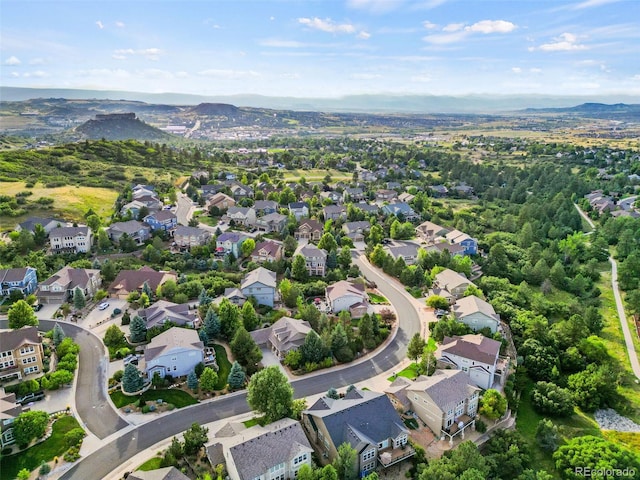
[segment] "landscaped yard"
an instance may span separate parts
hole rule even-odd
[[[80,426],[76,419],[72,416],[63,416],[54,423],[52,429],[52,435],[44,441],[26,450],[15,455],[4,457],[0,460],[0,480],[12,480],[16,478],[17,474],[21,469],[26,468],[31,471],[39,467],[43,461],[48,462],[54,459],[56,456],[61,457],[68,448],[64,439],[64,435],[71,430]]]
[[[140,466],[137,470],[143,471],[147,471],[156,470],[160,468],[161,468],[162,461],[162,457],[157,456],[148,460],[141,465]]]
[[[259,419],[257,418],[252,418],[252,419],[242,422],[245,427],[248,428],[259,424]]]
[[[174,405],[176,408],[180,408],[197,403],[197,400],[188,393],[182,390],[176,389],[157,389],[159,390],[150,389],[142,394],[141,396],[127,396],[118,390],[110,394],[111,398],[118,409],[134,403],[140,398],[142,402],[153,401],[160,399],[165,403]]]
[[[383,296],[372,292],[368,292],[369,299],[371,304],[382,304],[386,305],[390,302]]]
[[[218,344],[213,345],[216,355],[216,361],[219,368],[218,373],[218,381],[216,385],[216,390],[223,390],[227,383],[228,376],[230,372],[231,368],[231,364],[227,357],[226,351],[223,346]]]
[[[393,382],[397,376],[401,376],[413,380],[419,375],[417,369],[418,365],[415,363],[413,363],[407,367],[394,375],[393,375],[386,380]]]

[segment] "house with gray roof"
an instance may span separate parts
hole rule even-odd
[[[193,328],[198,328],[199,324],[199,320],[195,310],[190,310],[188,304],[178,304],[164,300],[159,300],[148,308],[139,310],[138,314],[146,323],[147,329],[156,326],[160,326],[170,322],[177,326],[185,326]]]
[[[295,319],[288,317],[282,317],[269,327],[249,332],[256,344],[267,346],[278,358],[283,359],[289,351],[298,349],[304,342],[311,329],[310,324],[306,321]]]
[[[319,248],[312,244],[299,246],[295,253],[296,254],[301,254],[305,259],[306,268],[310,276],[316,275],[325,277],[327,253],[325,250]]]
[[[29,407],[24,408],[21,404],[17,403],[16,394],[14,393],[6,393],[3,388],[0,392],[0,447],[3,448],[16,442],[13,430],[13,424],[16,418],[24,411],[28,411]]]
[[[294,215],[295,219],[299,221],[301,218],[309,216],[309,204],[305,202],[292,202],[288,204],[289,213]]]
[[[273,200],[256,200],[253,208],[255,209],[257,216],[261,216],[273,213],[277,213],[278,209],[278,203]]]
[[[382,212],[387,215],[400,215],[407,221],[411,221],[421,218],[413,209],[408,203],[401,202],[387,204],[382,206]]]
[[[21,292],[24,297],[35,292],[38,286],[37,273],[36,269],[32,267],[24,267],[22,268],[18,268],[0,269],[0,297],[10,296],[12,291],[16,290]]]
[[[128,475],[126,480],[189,480],[189,477],[181,472],[176,467],[170,466],[171,467],[166,467],[148,471],[137,470]]]
[[[118,242],[123,235],[125,234],[134,240],[137,245],[142,245],[146,240],[150,238],[151,228],[150,226],[136,220],[131,220],[129,221],[113,223],[107,230],[107,234],[112,241]]]
[[[361,221],[347,222],[343,225],[342,229],[348,238],[355,242],[364,241],[365,232],[366,233],[370,230],[371,226],[370,222],[367,220]]]
[[[299,422],[286,418],[264,426],[257,425],[247,428],[240,424],[228,424],[222,427],[215,435],[211,442],[205,446],[206,452],[211,465],[224,464],[230,480],[281,479],[295,479],[299,469],[304,465],[312,465],[311,457],[313,450]]]
[[[92,230],[87,226],[80,226],[78,227],[57,227],[51,230],[49,235],[52,253],[86,253],[91,250],[92,242]]]
[[[465,431],[468,427],[475,428],[475,418],[478,408],[480,389],[474,385],[467,374],[459,370],[438,370],[430,377],[420,376],[415,382],[411,382],[406,388],[406,394],[412,409],[429,428],[438,436],[444,436],[449,438],[451,443],[456,435],[460,435],[464,438]]]
[[[491,333],[495,333],[500,327],[500,317],[495,311],[492,305],[485,301],[474,295],[470,295],[456,301],[452,308],[452,312],[456,318],[456,320],[469,326],[472,330],[477,331],[486,327],[490,329]]]
[[[76,289],[79,288],[86,298],[92,298],[101,284],[101,279],[100,270],[96,269],[84,269],[65,266],[46,280],[40,284],[36,293],[39,303],[46,304],[61,304],[72,299]]]
[[[323,214],[325,220],[338,220],[347,218],[347,209],[342,205],[328,205],[323,208]]]
[[[363,189],[358,187],[352,188],[353,187],[348,187],[343,190],[343,199],[346,203],[346,201],[359,201],[365,199],[365,195]]]
[[[185,376],[192,372],[199,363],[204,361],[204,345],[195,329],[173,327],[150,340],[152,341],[144,349],[144,363],[140,366],[150,380],[156,372],[163,378],[167,375],[174,377]]]
[[[256,220],[256,214],[255,210],[251,207],[243,207],[233,206],[228,208],[226,215],[229,221],[233,221],[236,225],[242,225],[246,226],[253,225]]]
[[[241,256],[241,247],[243,242],[250,237],[238,232],[230,232],[228,231],[223,233],[216,238],[216,253],[227,254],[232,253],[236,259]]]
[[[384,247],[390,256],[392,256],[394,260],[403,259],[406,265],[411,265],[415,264],[417,260],[420,247],[414,243],[408,242],[401,243]]]
[[[240,288],[245,298],[254,297],[259,305],[265,305],[273,307],[276,299],[276,273],[263,267],[259,267],[247,274],[242,280]]]
[[[454,298],[460,298],[469,286],[474,284],[469,280],[465,276],[450,269],[446,269],[435,275],[433,285],[438,288],[444,290]]]
[[[44,229],[47,235],[55,228],[61,226],[67,226],[69,225],[65,220],[53,218],[29,217],[28,219],[21,223],[16,227],[16,231],[21,232],[19,231],[25,230],[33,233],[37,224],[40,224]]]
[[[363,477],[375,470],[379,465],[386,468],[396,464],[414,455],[415,451],[408,443],[408,430],[386,394],[366,390],[352,389],[343,398],[335,399],[324,397],[320,398],[309,408],[302,412],[302,425],[318,457],[323,464],[332,462],[338,455],[338,447],[346,442],[357,451],[357,459],[354,466],[358,477]]]
[[[288,218],[287,216],[273,212],[275,213],[269,213],[263,216],[256,219],[252,225],[259,231],[267,233],[275,233],[282,234],[285,230],[287,226]]]
[[[189,248],[206,245],[211,237],[211,233],[207,230],[196,227],[180,225],[175,228],[174,235],[174,241],[179,248]]]

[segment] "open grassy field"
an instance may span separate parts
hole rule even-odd
[[[113,205],[118,195],[117,191],[105,188],[68,185],[54,188],[46,188],[42,183],[38,183],[32,188],[26,188],[25,182],[0,182],[0,191],[4,195],[14,195],[20,192],[28,191],[33,193],[27,198],[31,202],[43,197],[53,198],[54,202],[51,209],[30,210],[28,214],[18,217],[0,217],[0,229],[14,228],[16,224],[33,215],[58,216],[74,221],[81,221],[85,212],[92,208],[102,218],[108,218],[113,212]]]
[[[353,175],[351,172],[344,172],[333,169],[328,170],[320,169],[310,169],[306,170],[300,169],[296,169],[292,170],[283,170],[283,180],[286,182],[294,182],[303,177],[305,178],[307,182],[316,181],[322,181],[328,173],[331,177],[333,182],[344,180],[351,180]]]

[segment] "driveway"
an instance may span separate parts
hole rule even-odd
[[[128,304],[126,300],[107,298],[98,303],[109,302],[109,307],[104,310],[99,310],[98,305],[95,306],[92,311],[88,313],[86,317],[78,321],[78,324],[87,329],[92,329],[110,320],[114,309],[117,308],[124,312]]]
[[[59,304],[43,304],[43,307],[36,313],[36,317],[40,320],[52,319],[57,311],[61,305]]]
[[[263,357],[261,362],[264,367],[273,366],[278,366],[285,375],[289,378],[291,377],[286,369],[281,363],[277,356],[268,348],[263,347],[261,350]]]

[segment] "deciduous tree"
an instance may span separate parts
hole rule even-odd
[[[24,300],[18,300],[8,309],[8,318],[9,328],[14,329],[18,329],[24,326],[36,326],[39,324],[38,319],[34,312],[32,307]]]
[[[270,423],[290,415],[292,410],[293,394],[293,390],[287,378],[282,372],[278,366],[269,366],[252,376],[248,386],[247,402],[252,409],[263,414],[265,419],[266,423]]]

